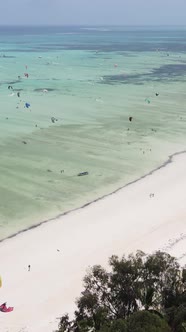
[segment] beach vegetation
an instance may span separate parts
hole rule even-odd
[[[99,265],[91,267],[84,278],[84,288],[80,296],[76,302],[77,308],[74,314],[74,319],[70,320],[67,314],[61,318],[58,332],[161,332],[186,332],[186,274],[184,269],[182,269],[175,258],[164,252],[159,251],[154,254],[148,255],[139,250],[135,255],[124,256],[120,259],[116,256],[112,256],[109,260],[109,266],[108,270]]]

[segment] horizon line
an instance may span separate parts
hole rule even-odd
[[[13,27],[17,26],[20,27],[24,26],[25,27],[74,27],[72,26],[77,27],[186,27],[186,24],[150,24],[152,25],[146,24],[100,24],[76,24],[75,23],[69,24],[71,23],[67,24],[38,24],[15,24],[17,23],[11,24],[1,24],[0,22],[0,27],[6,27],[8,26]]]

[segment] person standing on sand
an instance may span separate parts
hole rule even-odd
[[[30,270],[31,266],[29,264],[28,266],[28,272],[30,272]]]

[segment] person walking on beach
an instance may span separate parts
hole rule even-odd
[[[30,272],[30,270],[31,266],[29,264],[28,266],[28,272]]]

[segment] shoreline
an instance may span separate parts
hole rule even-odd
[[[186,154],[186,150],[182,150],[184,151],[179,151],[174,153],[170,155],[166,161],[159,166],[153,169],[147,173],[136,179],[127,183],[124,185],[109,193],[97,198],[96,199],[85,204],[79,207],[69,210],[66,211],[58,215],[53,218],[48,218],[50,219],[45,220],[21,230],[8,236],[4,238],[0,239],[0,243],[1,243],[9,239],[11,239],[19,235],[20,234],[24,233],[41,226],[48,223],[53,222],[64,216],[85,208],[88,206],[93,204],[105,198],[113,195],[125,188],[140,181],[156,172],[157,171],[165,167],[169,164],[173,162],[174,157],[179,155]]]
[[[1,264],[0,269],[3,285],[0,291],[2,303],[7,301],[8,305],[14,306],[14,311],[10,314],[0,316],[0,323],[2,331],[11,332],[52,332],[56,330],[60,317],[67,312],[71,315],[75,308],[75,300],[83,290],[82,281],[88,267],[97,264],[107,267],[109,257],[114,254],[119,256],[126,255],[140,250],[149,253],[159,250],[163,250],[178,258],[181,265],[186,264],[186,209],[185,205],[186,177],[185,169],[186,165],[186,152],[182,151],[170,156],[166,162],[157,169],[137,180],[133,183],[108,195],[102,199],[98,199],[94,204],[89,204],[76,210],[52,220],[56,222],[46,222],[41,225],[19,234],[0,243]],[[29,273],[27,265],[32,266]],[[151,192],[154,196],[150,197]]]

